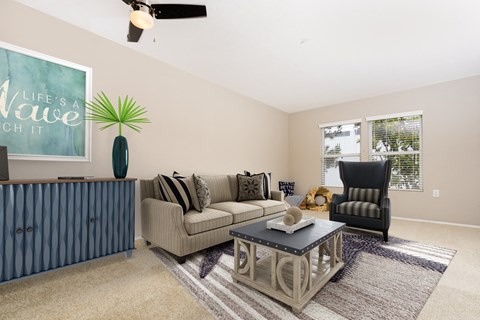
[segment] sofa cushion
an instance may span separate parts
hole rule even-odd
[[[367,202],[378,203],[379,201],[380,193],[380,189],[358,188],[349,187],[348,201],[358,201]]]
[[[158,176],[160,187],[160,191],[161,199],[169,202],[176,203],[182,206],[183,212],[185,214],[191,208],[192,204],[192,199],[188,188],[187,183],[184,179],[165,176],[159,174]]]
[[[369,202],[353,201],[348,201],[340,204],[336,206],[336,213],[356,216],[372,218],[380,218],[380,209],[378,205],[374,203]]]
[[[188,234],[191,235],[215,229],[226,226],[231,225],[233,221],[233,216],[229,213],[224,211],[216,210],[212,208],[207,207],[200,213],[196,211],[192,210],[188,211],[184,216],[184,222],[185,228]]]
[[[195,189],[195,192],[197,196],[199,203],[199,210],[197,211],[203,212],[201,211],[209,205],[210,205],[211,201],[211,194],[207,184],[205,180],[201,177],[194,174],[193,177]]]
[[[263,208],[264,212],[264,216],[270,215],[272,214],[281,212],[286,210],[285,203],[281,201],[271,200],[251,200],[249,201],[245,201],[241,203],[244,203],[254,205]]]
[[[233,194],[230,186],[229,179],[227,175],[214,175],[210,176],[208,175],[202,175],[202,177],[206,182],[210,190],[211,198],[211,203],[223,202],[228,201],[236,201],[236,194]]]
[[[237,201],[256,200],[265,200],[264,187],[264,182],[265,176],[262,172],[262,174],[258,174],[250,176],[245,175],[237,174],[238,186],[238,194]]]
[[[220,210],[230,213],[233,217],[233,224],[249,220],[263,216],[263,208],[253,205],[244,203],[232,202],[219,202],[221,203],[210,204],[209,208]]]

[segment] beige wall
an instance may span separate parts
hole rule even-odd
[[[311,186],[320,184],[321,169],[320,156],[320,131],[317,124],[387,114],[424,109],[424,192],[391,191],[394,216],[466,224],[480,225],[480,202],[476,201],[476,185],[480,178],[479,162],[480,150],[480,77],[466,79],[289,115],[213,84],[63,22],[8,0],[2,6],[0,13],[0,40],[93,68],[93,92],[104,91],[112,97],[128,94],[137,98],[138,102],[147,107],[152,124],[145,126],[142,134],[126,131],[131,153],[130,177],[148,178],[158,173],[171,173],[174,169],[186,175],[192,172],[214,174],[242,172],[245,168],[253,171],[268,170],[273,172],[273,184],[276,189],[278,180],[289,178],[296,181],[296,193],[305,193]],[[112,176],[110,160],[111,147],[116,131],[101,132],[93,128],[93,161],[89,163],[48,162],[40,161],[10,161],[11,178],[49,178],[61,175],[81,175]],[[432,189],[440,189],[441,198],[432,198]],[[137,236],[140,227],[137,209]],[[363,141],[367,141],[366,129],[362,135]],[[369,152],[364,144],[363,156]],[[458,153],[448,152],[454,147]]]
[[[0,40],[9,43],[93,68],[93,92],[105,91],[111,97],[129,95],[135,97],[140,104],[147,107],[152,124],[145,125],[141,135],[126,128],[124,134],[128,139],[131,155],[128,177],[150,178],[158,173],[171,174],[174,169],[183,174],[199,173],[208,174],[238,173],[246,169],[254,172],[266,170],[273,172],[273,184],[277,187],[277,181],[288,177],[288,114],[233,92],[95,35],[9,0],[2,4],[0,15]],[[93,175],[99,177],[113,176],[111,165],[111,147],[117,130],[101,132],[94,126],[93,133],[93,161],[89,163],[78,163],[10,160],[10,174],[12,179],[29,178],[49,178],[65,175]],[[136,232],[140,235],[139,209],[137,200]]]
[[[463,224],[480,225],[480,201],[478,201],[478,185],[480,178],[480,77],[473,77],[397,93],[311,110],[290,115],[289,123],[290,151],[290,178],[296,182],[296,192],[303,193],[313,186],[321,183],[321,160],[320,156],[321,134],[318,124],[363,118],[361,138],[363,142],[368,142],[368,134],[365,117],[410,111],[423,110],[424,192],[402,191],[391,191],[392,216]],[[362,157],[367,160],[368,154],[367,143],[362,143]],[[440,198],[432,198],[432,189],[440,189]],[[331,189],[337,193],[342,189]]]

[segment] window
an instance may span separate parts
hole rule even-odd
[[[423,190],[422,179],[422,111],[408,113],[385,116],[367,118],[369,128],[370,144],[369,160],[372,161],[388,159],[392,160],[392,175],[390,185],[390,189],[413,190]]]
[[[323,143],[322,150],[322,185],[333,187],[342,187],[343,185],[339,176],[338,163],[339,160],[346,161],[360,161],[360,130],[361,120],[353,120],[339,123],[319,125],[322,130],[322,139]]]

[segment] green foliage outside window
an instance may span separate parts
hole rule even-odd
[[[400,189],[418,190],[422,189],[421,170],[421,115],[371,121],[371,131],[372,135],[371,140],[371,160],[383,160],[388,159],[392,160],[392,176],[389,188]]]

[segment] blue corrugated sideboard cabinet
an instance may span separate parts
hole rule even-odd
[[[57,268],[100,257],[122,252],[129,256],[134,248],[135,218],[135,179],[122,179],[98,178],[83,180],[13,180],[0,182],[0,282],[3,282]]]

